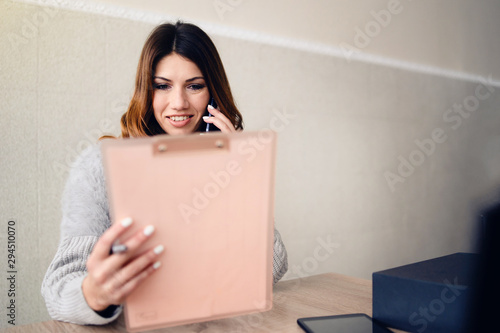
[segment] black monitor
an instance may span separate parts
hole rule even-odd
[[[500,332],[500,281],[498,272],[500,267],[500,203],[486,209],[480,214],[478,236],[478,251],[480,255],[478,264],[475,274],[472,297],[470,299],[464,327],[464,332],[468,333],[487,332]]]

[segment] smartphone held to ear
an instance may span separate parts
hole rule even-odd
[[[214,125],[209,123],[206,124],[205,132],[214,131],[219,131],[221,130]],[[213,97],[211,97],[210,100],[209,105],[213,107],[213,108],[217,108],[217,105]],[[209,116],[213,116],[209,113],[208,109],[208,105],[207,104],[207,109],[205,115]]]

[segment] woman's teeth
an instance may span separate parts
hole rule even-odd
[[[169,117],[171,120],[176,121],[182,121],[186,120],[190,118],[190,116],[173,116]]]

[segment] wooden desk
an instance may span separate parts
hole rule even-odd
[[[296,322],[297,318],[304,317],[356,313],[365,313],[371,316],[372,312],[372,284],[370,280],[361,279],[333,273],[329,273],[303,278],[280,282],[274,287],[273,298],[273,309],[266,312],[195,324],[173,327],[148,332],[188,333],[195,332],[212,333],[229,332],[233,333],[256,332],[271,332],[304,333]],[[82,326],[54,321],[50,321],[10,328],[5,331],[9,333],[20,332],[34,332],[38,333],[67,332],[83,333],[104,332],[125,332],[125,324],[122,315],[116,322],[105,326]]]

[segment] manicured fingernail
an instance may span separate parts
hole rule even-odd
[[[158,255],[159,254],[163,252],[164,251],[164,247],[163,245],[159,245],[155,247],[153,251],[154,251],[154,253]]]
[[[154,263],[153,266],[154,269],[158,269],[161,265],[161,263],[162,262],[158,261]]]
[[[209,119],[211,117],[209,116],[203,116],[203,120],[205,121]]]
[[[211,109],[216,109],[211,105],[209,103],[208,108]]]
[[[132,218],[128,217],[124,219],[121,222],[122,226],[126,228],[127,227],[131,225],[133,221]]]
[[[143,235],[149,236],[153,233],[155,229],[154,226],[150,225],[146,227],[143,232],[145,234]]]

